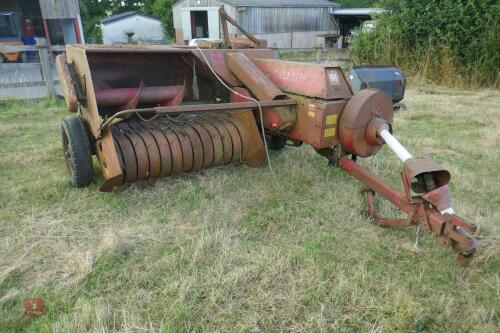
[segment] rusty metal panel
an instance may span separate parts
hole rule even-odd
[[[247,109],[215,114],[194,114],[170,117],[165,115],[149,121],[144,121],[139,118],[131,118],[110,126],[120,166],[123,176],[117,180],[110,182],[106,179],[101,189],[105,191],[111,190],[113,186],[140,180],[162,177],[182,172],[186,173],[223,164],[245,162],[248,166],[257,167],[265,160],[264,145],[251,110]]]
[[[80,12],[79,4],[79,0],[39,0],[41,12],[44,19],[64,19],[73,18],[77,17]]]
[[[231,71],[238,79],[242,81],[259,100],[268,100],[281,99],[285,97],[283,93],[267,76],[263,74],[245,54],[238,52],[236,53],[230,53],[226,54],[226,60]]]
[[[342,100],[336,101],[325,101],[315,100],[293,95],[289,95],[290,98],[295,99],[298,103],[296,108],[297,112],[297,117],[295,126],[285,135],[290,139],[307,143],[318,149],[330,147],[338,143],[338,122],[345,105],[346,101]]]
[[[393,110],[391,98],[380,90],[372,89],[364,89],[357,93],[348,101],[340,121],[339,130],[339,137],[344,150],[361,157],[366,157],[374,155],[385,144],[383,140],[377,139],[376,134],[378,126],[383,123],[392,124],[393,114]],[[374,121],[375,126],[370,126]]]
[[[282,90],[311,97],[317,97],[325,99],[342,99],[351,97],[352,93],[342,71],[339,67],[328,67],[323,65],[308,63],[294,62],[272,59],[253,59],[253,61],[259,69],[277,85]]]
[[[96,92],[96,98],[99,106],[108,106],[125,105],[134,98],[138,98],[138,101],[144,103],[153,103],[162,105],[178,96],[183,89],[183,85],[176,85],[172,86],[142,87],[102,89]]]
[[[449,201],[449,192],[447,186],[443,186],[441,190],[430,192],[422,196],[412,196],[409,191],[406,176],[402,175],[403,184],[406,192],[400,192],[385,181],[362,167],[349,157],[341,157],[338,165],[349,174],[363,183],[366,188],[369,215],[377,225],[393,227],[403,227],[416,224],[420,225],[423,232],[434,234],[439,244],[452,250],[458,254],[457,259],[460,266],[467,266],[473,258],[479,246],[479,242],[473,236],[477,229],[476,225],[465,220],[454,214],[442,214],[432,206],[447,205]],[[374,205],[374,196],[375,191],[408,215],[405,219],[384,219],[379,217]]]
[[[209,61],[211,66],[214,70],[222,79],[228,83],[233,86],[240,86],[241,82],[236,78],[228,68],[227,61],[225,55],[227,53],[239,52],[243,53],[252,60],[257,58],[261,58],[272,59],[277,57],[276,53],[270,49],[250,49],[238,50],[240,49],[212,50],[207,49],[202,51],[204,56]],[[199,50],[191,50],[192,53],[200,59],[205,64],[205,58],[201,55]]]
[[[70,112],[77,112],[78,108],[78,104],[77,95],[72,77],[71,76],[68,64],[67,65],[66,54],[61,54],[56,57],[56,67],[59,80],[61,85],[61,89],[67,106]]]
[[[404,162],[404,170],[411,188],[416,193],[424,193],[428,188],[424,176],[427,173],[431,178],[435,187],[442,187],[448,184],[451,177],[449,171],[447,170],[436,162],[429,156],[423,156],[421,157],[414,157],[409,159]]]

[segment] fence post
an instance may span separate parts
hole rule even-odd
[[[48,49],[49,47],[46,42],[45,38],[39,38],[38,40],[39,52],[39,56],[42,68],[43,75],[48,91],[50,97],[55,97],[56,95],[55,87],[53,82],[51,66]]]

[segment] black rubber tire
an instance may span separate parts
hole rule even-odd
[[[83,121],[80,117],[74,115],[63,118],[61,127],[62,135],[62,143],[64,156],[68,170],[71,176],[72,185],[79,188],[87,186],[92,182],[93,175],[92,152],[87,130]]]
[[[274,150],[282,150],[286,146],[287,138],[278,136],[269,136],[268,139],[268,145],[269,149]]]

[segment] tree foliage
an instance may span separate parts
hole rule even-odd
[[[143,12],[156,16],[160,17],[164,27],[166,35],[171,38],[173,38],[174,34],[173,18],[172,5],[178,0],[144,0],[144,6],[142,9]]]
[[[106,17],[106,10],[109,9],[107,1],[95,0],[80,0],[80,9],[84,34],[87,43],[98,43],[102,42],[102,33],[100,27],[100,19]]]
[[[498,19],[500,15],[500,6],[496,0],[382,0],[380,6],[389,11],[380,17],[375,30],[371,32],[363,31],[354,39],[352,47],[353,54],[357,62],[370,63],[397,63],[410,73],[419,75],[424,78],[447,84],[464,86],[485,85],[498,85],[498,69],[500,65],[500,39]]]

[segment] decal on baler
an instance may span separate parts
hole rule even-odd
[[[324,134],[324,138],[335,136],[336,132],[336,128],[334,126],[333,128],[329,128],[325,129]]]
[[[335,114],[331,114],[333,115],[327,115],[326,118],[326,125],[332,125],[336,124],[337,120],[337,115]]]
[[[328,73],[328,77],[331,85],[338,85],[340,84],[338,75],[335,71],[331,71]]]

